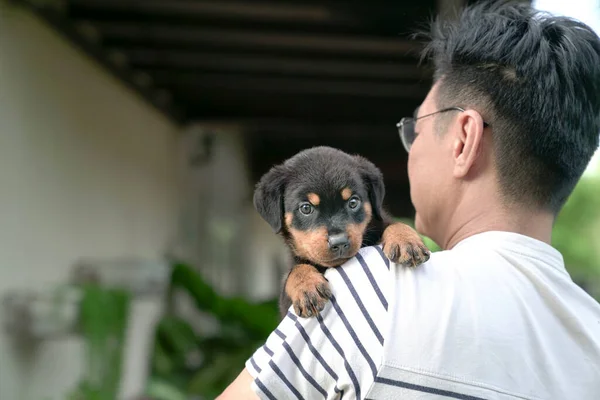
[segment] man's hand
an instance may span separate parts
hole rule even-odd
[[[251,386],[253,379],[249,372],[244,368],[238,376],[225,390],[216,400],[259,400],[259,397],[252,391]]]

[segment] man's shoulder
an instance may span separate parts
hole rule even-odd
[[[342,271],[347,274],[356,275],[356,274],[361,275],[367,268],[371,273],[379,275],[388,275],[393,264],[385,255],[381,246],[381,245],[362,247],[357,254],[338,268],[330,268],[325,273],[326,278],[329,275],[334,274],[334,271]]]
[[[428,261],[416,267],[408,266],[391,262],[386,256],[380,244],[379,245],[361,248],[355,257],[345,263],[340,267],[326,271],[325,276],[330,277],[341,273],[349,278],[355,278],[360,279],[368,275],[387,280],[394,279],[403,279],[408,277],[419,280],[440,279],[446,278],[458,267],[474,264],[478,257],[470,257],[457,250],[438,251],[432,253]]]
[[[347,299],[353,299],[352,303],[356,303],[363,313],[372,309],[387,312],[388,302],[388,297],[393,289],[392,278],[394,274],[394,265],[385,255],[380,245],[362,248],[353,258],[336,268],[330,268],[325,272],[325,276],[329,281],[335,302],[335,297],[340,296]]]
[[[494,285],[491,278],[486,276],[490,271],[482,266],[503,264],[502,258],[490,251],[467,249],[465,248],[433,252],[428,261],[416,267],[393,263],[385,255],[380,245],[362,248],[356,256],[338,268],[328,270],[325,274],[330,283],[333,293],[347,294],[347,297],[355,297],[369,305],[384,304],[386,313],[389,306],[397,310],[398,306],[408,312],[416,312],[415,305],[436,307],[443,303],[458,301],[467,293],[471,293],[473,287]]]
[[[347,298],[354,298],[354,302],[363,303],[367,309],[371,307],[378,308],[382,305],[387,313],[389,304],[397,299],[399,294],[420,296],[430,293],[432,289],[441,285],[447,286],[455,286],[452,282],[457,280],[459,275],[457,269],[465,265],[458,252],[452,251],[441,251],[433,253],[428,261],[416,267],[393,263],[386,256],[381,245],[361,248],[357,255],[339,267],[327,269],[325,276],[329,281],[334,298],[341,296]],[[418,291],[411,290],[419,287]]]

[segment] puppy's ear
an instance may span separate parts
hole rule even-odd
[[[358,163],[361,176],[367,188],[369,196],[369,200],[371,204],[373,212],[373,216],[378,220],[382,220],[382,214],[383,200],[385,196],[385,187],[382,173],[374,164],[365,158],[360,156],[354,156]]]
[[[283,203],[283,194],[285,187],[285,180],[286,174],[281,166],[277,166],[272,168],[269,172],[262,176],[255,189],[253,200],[254,206],[263,219],[270,224],[275,233],[279,233],[282,228],[282,223],[284,210]]]

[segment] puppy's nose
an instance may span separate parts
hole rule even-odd
[[[329,247],[332,251],[336,251],[345,250],[349,248],[350,244],[348,236],[346,233],[341,233],[337,234],[331,235],[328,237],[328,241]]]

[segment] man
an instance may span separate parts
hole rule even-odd
[[[433,398],[480,399],[600,399],[600,306],[569,279],[561,254],[550,245],[552,227],[556,216],[579,179],[598,146],[600,129],[600,39],[584,24],[537,14],[527,4],[486,4],[467,7],[454,24],[434,23],[428,51],[435,63],[435,83],[413,119],[404,119],[398,124],[403,142],[409,152],[408,171],[418,231],[430,237],[445,250],[434,254],[421,268],[411,269],[386,262],[379,247],[364,248],[356,258],[326,274],[335,297],[319,318],[301,319],[290,312],[220,399],[330,399],[337,398],[412,399]]]

